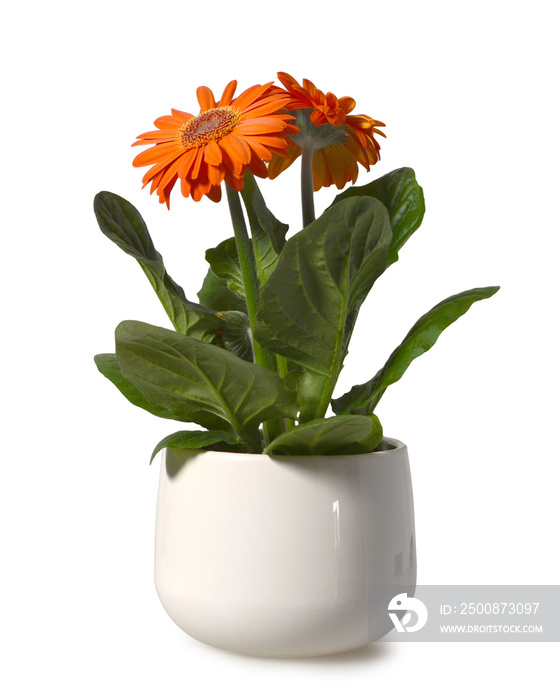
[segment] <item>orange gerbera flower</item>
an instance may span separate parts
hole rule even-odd
[[[314,148],[312,167],[313,171],[313,186],[315,191],[335,183],[340,190],[350,181],[355,184],[358,174],[358,162],[367,170],[380,159],[380,146],[373,134],[385,136],[377,127],[386,125],[366,115],[349,115],[357,103],[350,97],[338,98],[330,92],[323,94],[310,80],[303,80],[303,86],[287,73],[279,72],[278,78],[293,99],[288,105],[287,110],[295,110],[296,123],[300,130],[299,134],[293,138],[295,145],[288,144],[288,158],[276,154],[268,166],[268,175],[272,180],[293,163],[302,154],[302,146],[305,142]]]
[[[284,108],[292,98],[279,88],[271,89],[272,83],[254,86],[232,99],[238,83],[234,80],[227,85],[220,100],[217,104],[209,87],[199,87],[197,93],[200,110],[198,116],[172,108],[172,114],[158,118],[154,123],[158,130],[141,134],[133,145],[148,145],[152,147],[135,157],[133,166],[152,166],[143,177],[144,187],[151,181],[151,193],[157,191],[161,203],[165,202],[169,208],[170,194],[177,181],[181,180],[181,193],[198,201],[205,195],[215,202],[221,200],[221,184],[223,180],[237,191],[241,190],[246,169],[260,177],[267,177],[266,161],[270,161],[274,155],[288,157],[289,135],[299,131],[292,122],[293,116],[277,111]]]

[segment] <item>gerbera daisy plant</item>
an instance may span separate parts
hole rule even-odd
[[[126,320],[116,328],[116,353],[96,355],[97,367],[131,403],[157,416],[200,426],[172,433],[154,448],[152,459],[161,448],[300,455],[366,453],[377,449],[384,435],[375,410],[386,389],[403,376],[412,361],[432,347],[443,330],[465,313],[474,302],[491,297],[499,287],[480,287],[456,294],[435,305],[411,328],[380,370],[342,395],[334,397],[360,307],[377,279],[398,259],[400,249],[423,222],[424,196],[412,169],[403,167],[356,188],[360,165],[367,171],[380,160],[379,137],[385,124],[364,114],[354,114],[355,100],[320,91],[312,82],[278,73],[279,86],[271,82],[250,87],[235,97],[237,81],[228,82],[218,102],[208,87],[197,88],[198,114],[176,109],[154,121],[156,129],[141,134],[133,145],[147,148],[135,156],[133,166],[148,167],[142,181],[169,208],[172,189],[198,202],[204,196],[218,203],[225,188],[234,235],[205,253],[209,267],[195,303],[169,275],[138,210],[117,194],[100,192],[93,205],[101,231],[142,266],[174,329]],[[288,226],[280,222],[267,207],[254,177],[275,179],[301,156],[302,229],[287,238]],[[340,190],[351,183],[316,219],[313,192],[334,184]]]

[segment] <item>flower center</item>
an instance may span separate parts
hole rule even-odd
[[[177,138],[179,146],[186,148],[199,147],[213,140],[220,139],[231,132],[240,120],[240,113],[230,106],[214,108],[206,111],[190,120],[180,127]]]

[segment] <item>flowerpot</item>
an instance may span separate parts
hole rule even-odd
[[[291,456],[273,457],[262,455],[166,450],[163,456],[158,499],[156,537],[156,589],[164,607],[176,624],[195,639],[222,649],[258,656],[310,656],[336,653],[357,648],[382,637],[392,629],[385,596],[376,601],[376,586],[415,589],[416,571],[413,501],[406,445],[386,437],[379,450],[369,454],[346,456]]]

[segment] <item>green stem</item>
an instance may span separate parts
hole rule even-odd
[[[227,196],[234,232],[241,271],[243,280],[251,331],[254,359],[255,363],[274,372],[268,352],[262,348],[254,338],[256,316],[258,309],[260,286],[253,246],[249,237],[240,199],[239,193],[226,185]],[[282,430],[281,420],[271,420],[263,424],[263,429],[266,447]]]
[[[251,241],[249,237],[238,192],[226,185],[227,198],[234,231],[237,249],[242,275],[251,328],[253,332],[258,307],[259,285],[256,262]],[[255,348],[255,359],[259,365],[257,358],[257,353]]]
[[[313,178],[313,172],[312,167],[314,151],[312,143],[308,139],[304,139],[302,147],[301,186],[302,208],[303,227],[307,226],[315,221]]]

